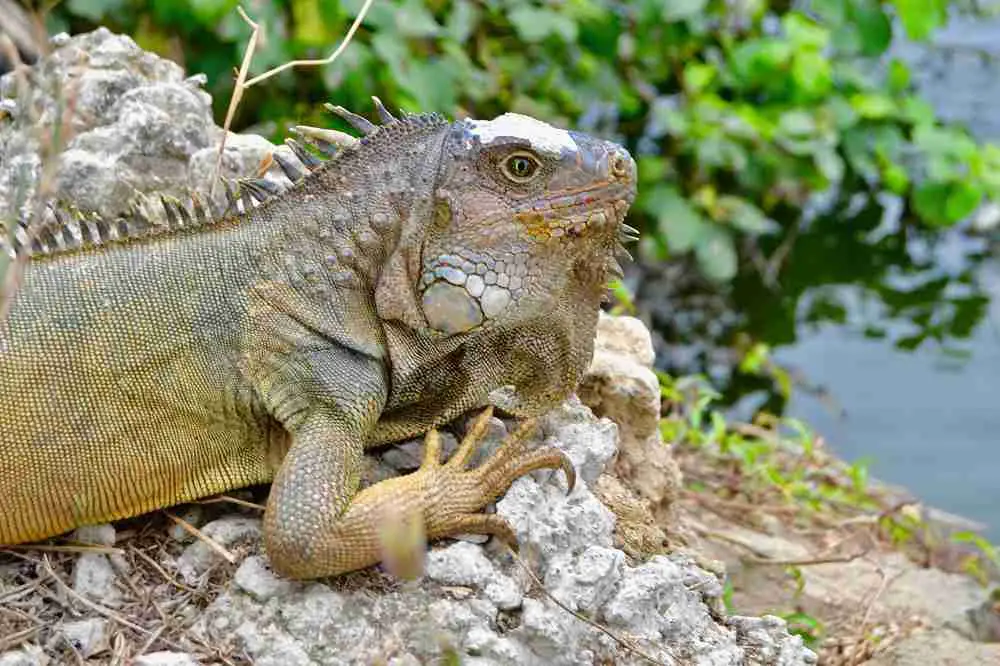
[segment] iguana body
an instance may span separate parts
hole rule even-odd
[[[368,135],[255,208],[200,222],[201,207],[171,208],[169,230],[122,228],[121,239],[101,225],[60,221],[41,230],[0,336],[0,545],[50,537],[80,525],[121,518],[255,483],[274,481],[263,524],[266,550],[276,570],[293,577],[316,577],[364,567],[383,559],[380,528],[391,516],[418,517],[428,538],[473,531],[508,535],[503,521],[479,512],[519,475],[540,467],[567,466],[564,457],[549,449],[529,451],[513,444],[475,471],[462,468],[472,440],[455,460],[440,467],[433,438],[422,470],[357,492],[364,448],[415,436],[491,400],[518,416],[536,413],[571,393],[590,359],[598,306],[614,261],[623,216],[634,194],[634,163],[622,148],[509,113],[491,122],[446,122],[436,116],[388,117],[378,130],[347,114]]]

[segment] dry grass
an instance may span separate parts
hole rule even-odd
[[[93,547],[68,545],[60,539],[52,543],[56,548],[0,549],[0,637],[0,652],[30,643],[39,644],[56,663],[127,664],[138,655],[159,650],[187,651],[208,663],[235,664],[250,663],[248,657],[230,646],[205,644],[191,629],[200,612],[218,596],[230,580],[239,561],[257,550],[257,543],[243,542],[229,549],[233,562],[220,558],[193,584],[186,583],[171,572],[173,563],[187,545],[169,535],[171,522],[162,511],[120,524],[113,555],[109,558],[117,574],[114,584],[122,600],[112,607],[84,597],[76,592],[71,584],[74,567],[81,553],[95,552]],[[66,622],[97,616],[108,621],[111,649],[100,654],[98,659],[83,660],[76,647],[62,637],[59,627]],[[208,509],[207,514],[233,513],[232,507],[220,504]],[[257,513],[251,509],[240,509],[250,515]]]
[[[880,606],[880,601],[899,576],[890,576],[879,568],[880,555],[903,552],[916,567],[933,567],[953,573],[965,573],[955,564],[965,550],[934,534],[934,528],[921,521],[919,504],[897,490],[872,482],[867,493],[872,503],[862,507],[846,498],[838,501],[835,493],[811,510],[782,492],[780,486],[750,483],[737,466],[714,453],[680,446],[675,453],[686,482],[680,501],[687,528],[739,561],[741,567],[773,568],[773,573],[758,580],[769,580],[774,590],[745,590],[755,597],[782,598],[778,588],[796,590],[795,576],[789,577],[786,572],[819,565],[848,566],[856,560],[864,560],[879,572],[879,579],[856,604],[816,610],[814,602],[793,609],[820,621],[823,629],[816,649],[820,666],[859,666],[912,633],[929,626],[925,619]],[[734,526],[763,534],[773,534],[773,526],[780,526],[780,537],[806,549],[807,555],[788,559],[775,559],[724,529],[708,529],[700,525],[707,515],[716,526]],[[817,441],[811,458],[819,477],[833,488],[850,488],[852,482],[840,461],[826,451],[822,441]],[[771,463],[775,469],[790,469],[803,464],[802,453],[779,449]],[[912,531],[903,542],[894,540],[889,525],[912,525]],[[749,437],[774,437],[770,431],[754,427]],[[799,599],[800,589],[790,595]]]

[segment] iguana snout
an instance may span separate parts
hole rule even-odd
[[[496,326],[515,327],[518,323],[544,316],[562,299],[586,300],[596,313],[609,276],[620,270],[615,259],[624,217],[635,195],[636,165],[627,151],[615,143],[560,129],[529,117],[509,113],[490,121],[465,120],[454,124],[446,143],[446,157],[436,194],[435,218],[424,242],[417,288],[422,311],[431,330],[441,334],[453,335]]]

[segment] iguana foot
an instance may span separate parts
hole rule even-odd
[[[506,491],[516,478],[534,470],[562,468],[571,491],[575,482],[575,470],[566,455],[550,446],[530,450],[524,441],[534,428],[534,421],[525,421],[505,440],[500,449],[475,468],[466,469],[487,428],[493,409],[487,408],[476,419],[449,461],[441,463],[441,437],[435,429],[426,434],[424,459],[420,468],[408,475],[386,479],[358,492],[342,513],[331,515],[328,523],[304,530],[297,516],[323,502],[323,486],[305,499],[293,493],[287,501],[295,510],[265,516],[265,538],[273,566],[289,577],[306,578],[334,575],[380,563],[400,578],[413,578],[421,573],[427,541],[443,537],[469,533],[494,535],[517,550],[515,531],[499,515],[483,513],[483,508]],[[282,508],[273,488],[268,512]],[[311,480],[315,476],[307,470],[301,478]]]
[[[493,412],[492,407],[487,407],[476,419],[447,463],[440,463],[441,438],[434,428],[426,434],[424,458],[421,467],[409,477],[423,486],[427,492],[424,514],[426,535],[430,539],[464,533],[487,534],[497,537],[516,551],[517,539],[510,525],[499,516],[482,512],[483,507],[501,496],[517,478],[538,469],[562,469],[566,476],[569,492],[574,488],[576,475],[572,463],[562,451],[552,447],[529,449],[525,441],[537,425],[534,419],[526,420],[504,441],[499,449],[479,466],[473,469],[466,468],[484,435]]]

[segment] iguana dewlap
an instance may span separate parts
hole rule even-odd
[[[572,392],[590,360],[598,310],[610,277],[619,271],[614,252],[630,229],[622,221],[635,193],[635,165],[624,148],[513,113],[488,121],[445,121],[435,114],[394,118],[378,104],[381,126],[341,111],[365,136],[335,151],[320,131],[312,133],[327,160],[294,145],[304,169],[276,154],[293,184],[278,194],[264,181],[244,182],[226,212],[213,217],[195,200],[183,205],[164,201],[168,224],[157,225],[139,211],[109,223],[73,214],[16,229],[7,251],[30,255],[0,338],[0,545],[38,540],[87,524],[123,518],[251,484],[273,481],[264,521],[265,549],[276,571],[295,577],[326,576],[374,564],[384,558],[384,525],[396,519],[416,519],[428,539],[465,531],[511,536],[502,519],[480,512],[520,474],[542,467],[571,467],[560,452],[510,443],[478,469],[464,469],[475,436],[446,465],[439,464],[437,436],[429,436],[427,458],[420,471],[358,490],[361,458],[365,448],[416,436],[488,401],[520,417],[540,413]]]

